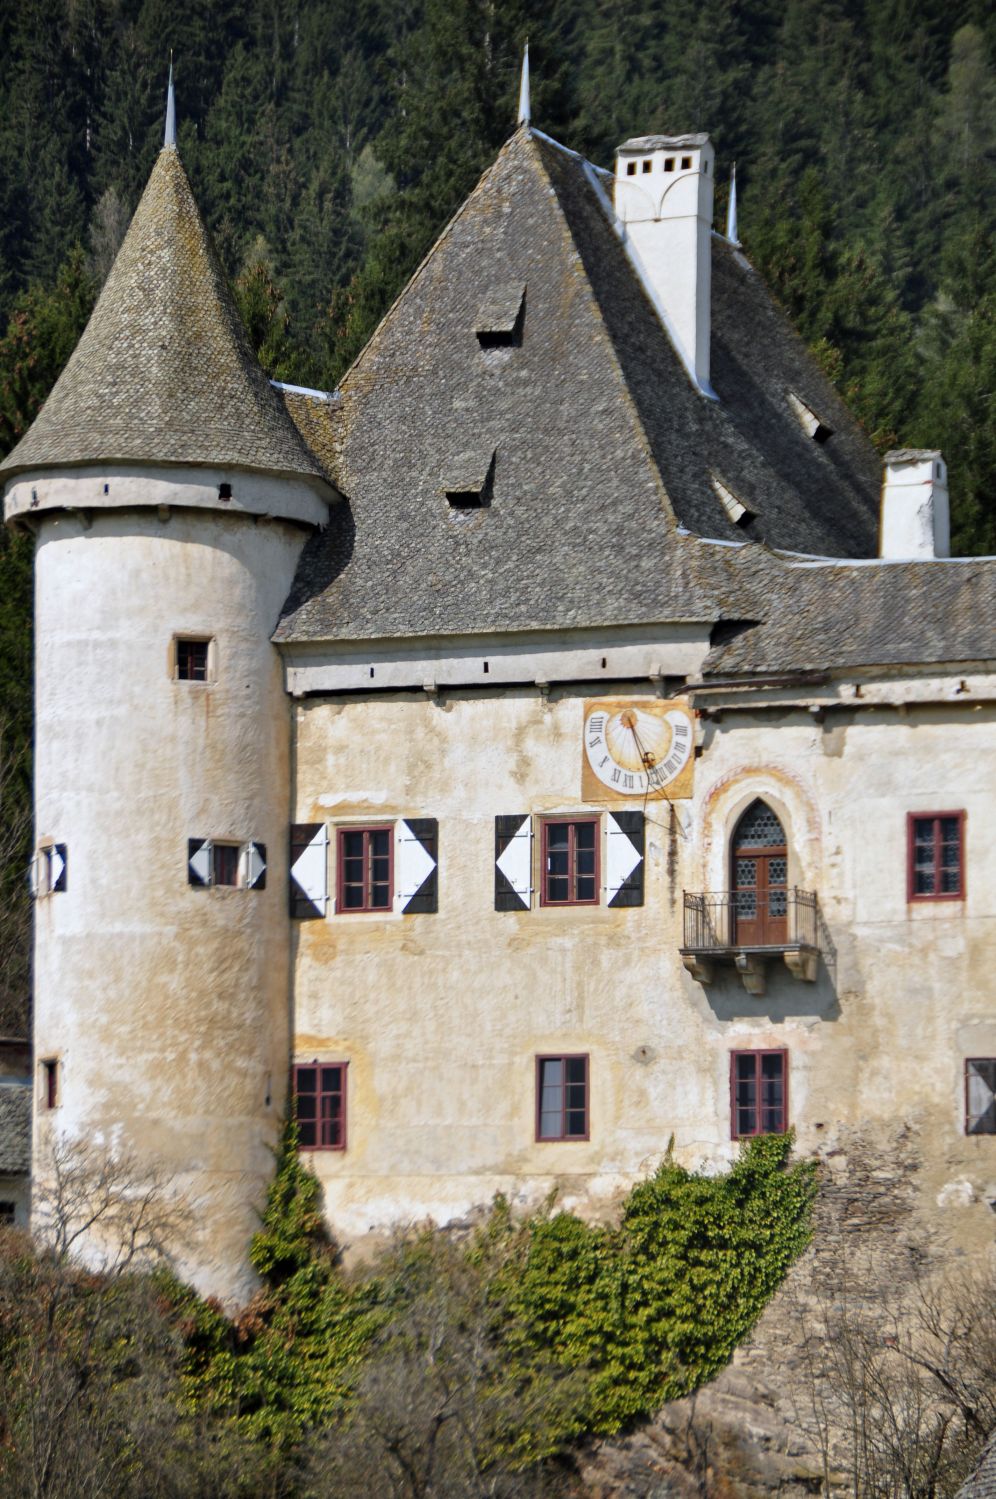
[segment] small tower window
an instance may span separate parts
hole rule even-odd
[[[675,157],[667,157],[664,162],[664,172],[674,172],[675,168]]]
[[[45,1110],[53,1110],[59,1105],[59,1063],[57,1059],[46,1059],[41,1062],[42,1105]]]
[[[235,887],[238,883],[240,849],[238,845],[214,842],[212,846],[212,885]]]
[[[632,176],[637,174],[637,165],[635,161],[631,161],[627,163],[627,175]]]
[[[683,156],[681,159],[681,169],[686,170],[690,169],[692,165],[692,160],[691,156]]]
[[[210,640],[203,638],[180,639],[176,641],[175,679],[183,681],[204,682],[208,680],[209,664]]]
[[[219,483],[219,499],[226,501],[232,499],[232,487],[230,483],[226,482]]]

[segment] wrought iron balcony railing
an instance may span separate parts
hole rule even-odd
[[[750,993],[763,994],[766,958],[781,956],[796,977],[810,981],[816,980],[820,956],[831,973],[835,967],[836,953],[815,892],[790,887],[777,889],[684,893],[684,925],[682,955],[686,967],[702,982],[711,982],[714,962],[733,961]]]

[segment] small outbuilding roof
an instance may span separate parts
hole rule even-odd
[[[996,1433],[992,1433],[974,1471],[957,1492],[956,1499],[996,1499]]]
[[[206,465],[320,479],[323,472],[255,359],[175,148],[165,147],[159,154],[136,213],[89,322],[71,358],[28,432],[0,465],[0,478],[28,469],[102,462],[149,462]]]
[[[1,1084],[0,1089],[0,1173],[9,1175],[26,1174],[30,1168],[31,1121],[32,1090],[29,1084]]]

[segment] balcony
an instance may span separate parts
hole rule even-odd
[[[713,981],[717,964],[734,965],[749,995],[762,996],[765,992],[767,964],[780,958],[796,979],[815,983],[821,958],[832,973],[837,955],[821,912],[816,893],[793,888],[696,893],[684,892],[684,939],[680,951],[685,968],[704,985]]]

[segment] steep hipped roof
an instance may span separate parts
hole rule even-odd
[[[714,238],[712,376],[721,401],[706,401],[692,386],[600,203],[584,161],[527,129],[519,129],[449,226],[346,377],[335,399],[309,414],[309,441],[316,422],[328,425],[327,454],[336,486],[350,501],[307,547],[276,638],[287,640],[389,636],[709,617],[726,585],[678,535],[681,525],[705,536],[744,540],[715,491],[716,478],[757,516],[745,534],[786,548],[857,557],[874,551],[879,469],[873,451],[741,255]],[[484,466],[496,455],[487,505],[457,513],[446,500],[477,448]],[[525,287],[523,315],[504,341],[479,337],[480,308],[510,288]],[[835,434],[822,446],[806,435],[789,402],[790,391],[813,407]]]
[[[322,472],[253,355],[175,148],[162,149],[127,234],[89,322],[73,354],[31,428],[0,466],[3,477],[28,468],[99,462],[189,463],[321,478]]]

